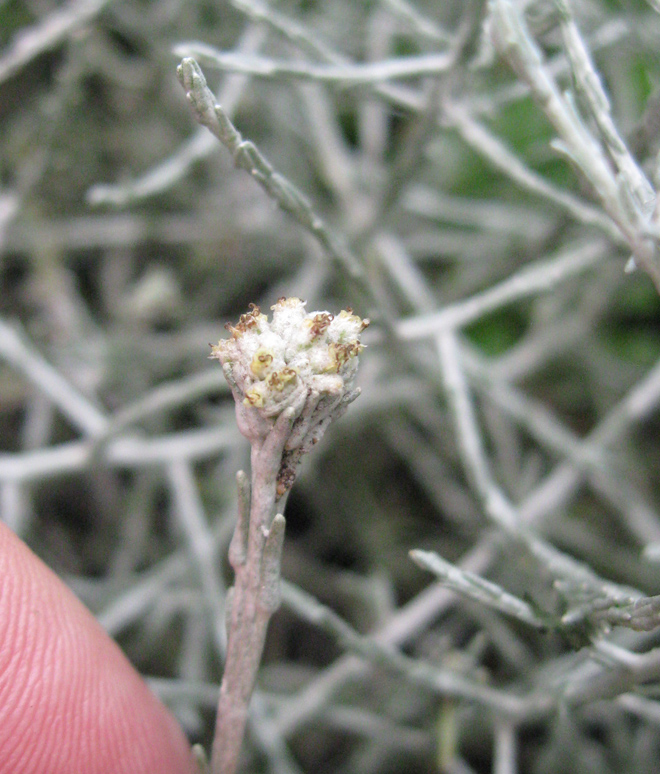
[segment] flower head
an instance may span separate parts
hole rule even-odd
[[[305,302],[293,297],[280,299],[272,308],[273,313],[271,322],[254,304],[235,326],[226,326],[232,336],[212,348],[211,357],[220,360],[236,401],[239,428],[253,443],[263,440],[279,415],[288,407],[294,407],[297,416],[285,448],[294,477],[299,457],[320,439],[328,425],[345,411],[347,406],[360,392],[353,389],[358,364],[358,356],[363,348],[359,336],[369,323],[348,310],[335,316],[327,312],[305,312]],[[290,469],[286,475],[292,480]]]

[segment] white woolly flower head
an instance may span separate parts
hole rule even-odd
[[[353,387],[358,365],[358,356],[363,348],[359,336],[369,323],[348,310],[335,316],[327,312],[305,312],[305,302],[293,297],[280,299],[272,308],[272,321],[254,304],[235,326],[226,325],[232,336],[212,348],[211,357],[220,360],[236,401],[239,429],[253,442],[263,439],[281,413],[290,406],[295,408],[296,416],[286,450],[295,459],[294,470],[300,456],[318,441],[331,421],[343,414],[347,406],[359,393]]]

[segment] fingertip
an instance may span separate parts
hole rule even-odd
[[[72,774],[154,774],[192,774],[196,771],[190,746],[175,719],[149,689],[142,678],[75,595],[7,527],[0,522],[0,774]]]

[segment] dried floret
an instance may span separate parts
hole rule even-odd
[[[272,322],[253,303],[235,326],[225,326],[232,335],[212,348],[211,357],[220,360],[235,397],[240,430],[254,443],[262,440],[279,415],[288,407],[295,407],[297,416],[287,448],[289,457],[280,479],[280,489],[289,487],[300,456],[318,441],[328,425],[345,411],[347,404],[359,394],[353,387],[358,365],[358,357],[363,348],[359,335],[370,324],[348,309],[332,316],[328,311],[305,313],[305,301],[292,297],[282,298],[272,307]]]

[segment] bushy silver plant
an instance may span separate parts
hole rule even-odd
[[[288,772],[656,770],[660,676],[659,4],[604,1],[0,2],[0,518],[56,565],[109,631],[150,669],[152,688],[174,708],[190,737],[211,742],[210,712],[222,673],[212,769]],[[207,350],[231,310],[253,298],[269,315],[253,306],[211,351]],[[267,626],[282,600],[282,614],[260,667]],[[341,432],[325,432],[363,388]]]

